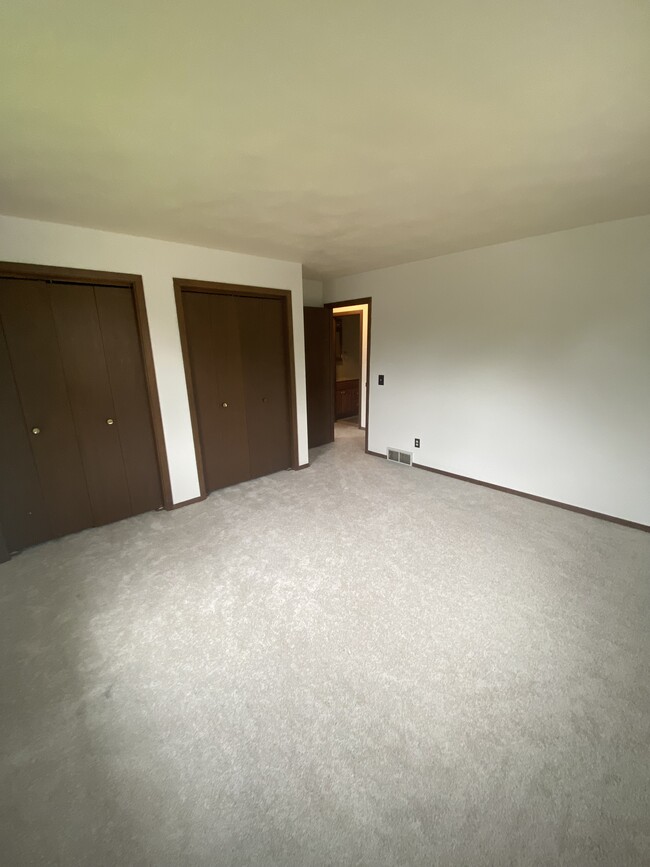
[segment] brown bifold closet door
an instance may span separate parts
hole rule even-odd
[[[55,322],[50,303],[50,287],[45,281],[1,280],[0,285],[0,314],[18,406],[14,406],[13,426],[20,414],[22,433],[19,448],[2,452],[2,510],[3,527],[15,526],[15,536],[4,530],[10,550],[90,527],[94,521],[61,356]],[[33,484],[25,461],[16,476],[11,470],[15,454],[23,454],[27,448],[31,453],[39,484]],[[43,514],[43,521],[34,521],[35,515]],[[4,484],[6,478],[12,479],[13,484]]]
[[[290,415],[288,389],[288,365],[283,302],[278,299],[237,297],[246,401],[246,410],[251,478],[273,473],[290,467]]]
[[[109,380],[93,287],[72,284],[57,286],[51,293],[51,301],[60,342],[60,349],[92,511],[94,524],[105,524],[124,518],[132,513],[119,433],[123,420],[117,417]]]
[[[245,397],[236,298],[232,296],[192,292],[183,292],[183,310],[200,442],[206,486],[209,492],[250,479]]]
[[[210,491],[291,467],[291,445],[287,338],[283,300],[187,290],[181,292],[187,358],[189,362],[194,405],[206,488]]]
[[[108,523],[163,504],[133,297],[129,287],[97,286],[6,278],[0,280],[0,315],[3,338],[0,342],[0,396],[7,424],[3,425],[0,469],[4,482],[0,499],[0,519],[10,551],[92,526]]]
[[[0,330],[0,473],[0,520],[7,548],[20,549],[47,539],[51,534],[49,518],[44,502],[33,453],[25,431],[25,423],[9,356],[4,330]]]
[[[162,504],[161,482],[156,453],[156,448],[133,293],[130,287],[96,286],[94,290],[107,370],[112,393],[117,429],[129,492],[131,515],[159,509]]]

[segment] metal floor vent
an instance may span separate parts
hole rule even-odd
[[[387,459],[393,462],[409,466],[412,466],[412,453],[403,451],[389,447],[387,450]]]

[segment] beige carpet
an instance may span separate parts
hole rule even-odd
[[[0,859],[3,865],[162,865],[369,865],[647,865],[650,861],[649,747],[650,737],[649,661],[650,535],[362,455],[362,431],[339,425],[337,444],[312,451],[312,469],[275,475],[214,494],[207,501],[175,512],[150,514],[34,548],[0,567],[2,704],[0,722],[2,749]]]

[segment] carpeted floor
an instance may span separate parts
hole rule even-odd
[[[30,549],[0,568],[2,743],[0,859],[3,865],[154,865],[158,867],[217,865],[646,865],[650,862],[649,535],[364,455],[362,431],[339,425],[337,443],[314,451],[310,470],[283,473],[216,493],[206,501],[171,513],[154,513]]]

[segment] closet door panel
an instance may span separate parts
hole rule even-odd
[[[111,393],[93,287],[84,285],[55,285],[51,291],[52,305],[58,334],[62,361],[80,446],[81,453],[95,525],[110,523],[132,514],[132,510],[122,455],[119,431],[121,420],[116,413]]]
[[[242,364],[236,306],[234,297],[196,292],[184,292],[182,296],[193,388],[206,484],[208,492],[250,479]]]
[[[104,350],[115,410],[116,430],[120,441],[133,515],[162,507],[162,496],[147,389],[132,290],[127,287],[105,287],[95,287],[94,291]]]
[[[23,280],[0,280],[0,312],[15,381],[44,498],[47,508],[52,535],[58,537],[92,526],[93,520],[61,358],[55,325],[50,305],[49,288],[44,282]]]
[[[0,429],[0,521],[9,551],[16,551],[50,538],[52,534],[25,423],[9,357],[4,331],[0,329]]]
[[[289,468],[291,464],[288,377],[288,365],[283,301],[272,299],[237,297],[237,301],[246,394],[246,411],[251,473],[252,478]]]

